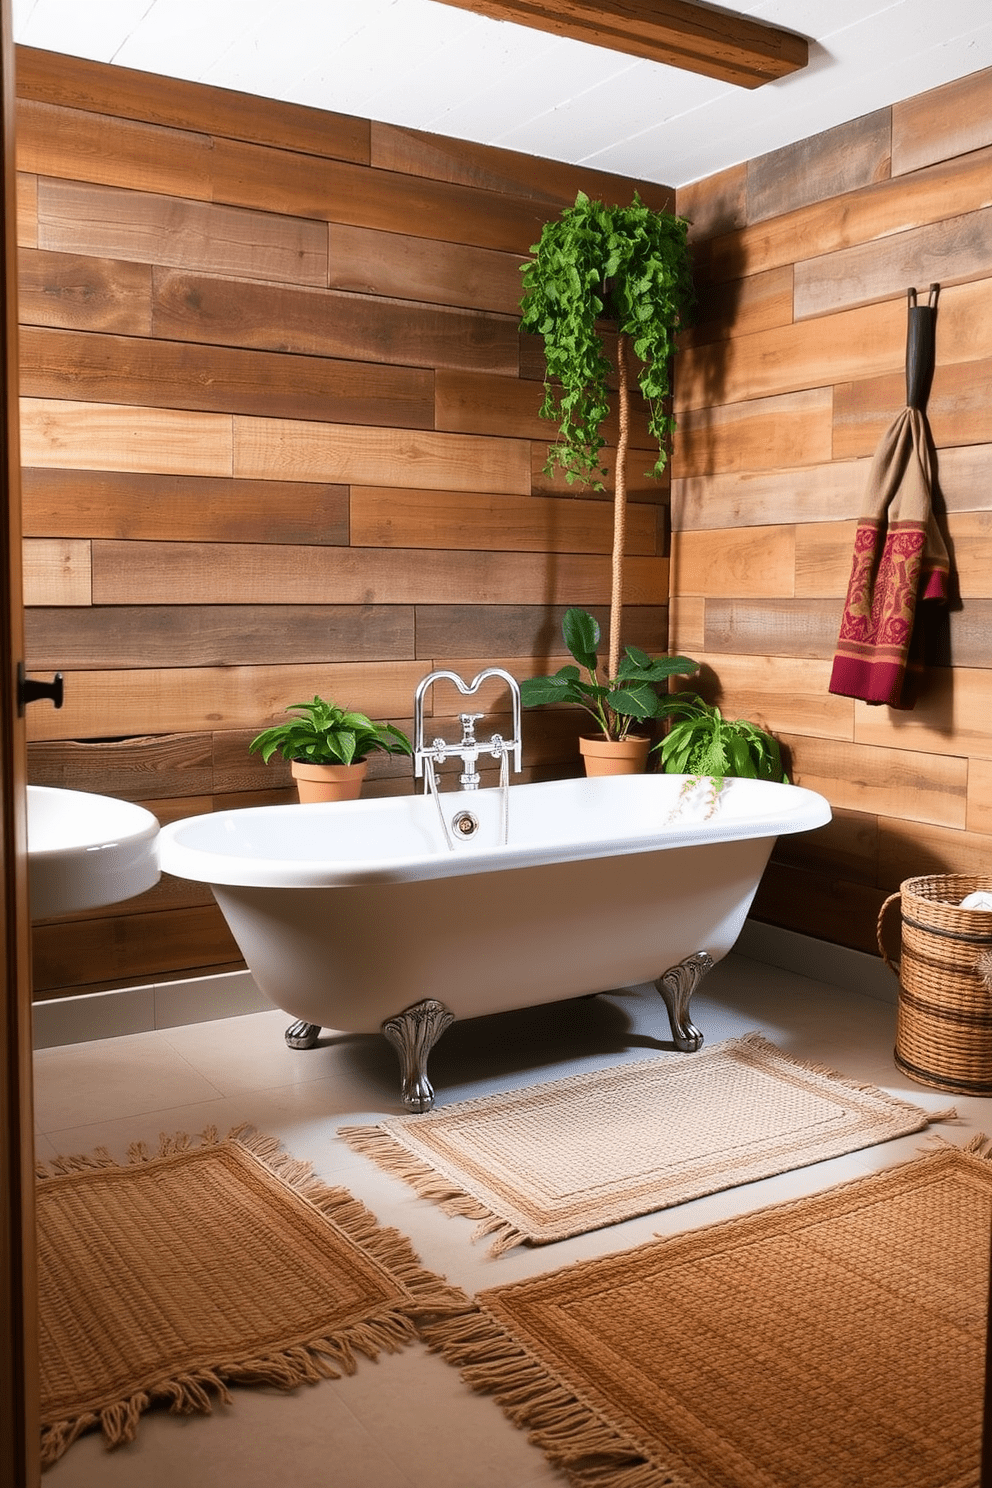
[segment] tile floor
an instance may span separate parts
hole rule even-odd
[[[399,1112],[396,1056],[380,1037],[328,1036],[313,1051],[290,1052],[283,1042],[286,1014],[269,1010],[229,1019],[40,1050],[36,1057],[36,1127],[39,1158],[106,1145],[119,1159],[135,1138],[155,1142],[161,1132],[226,1129],[246,1120],[280,1139],[294,1155],[311,1160],[320,1177],[346,1186],[380,1218],[408,1234],[425,1264],[470,1292],[808,1193],[908,1158],[926,1146],[927,1134],[918,1134],[540,1249],[517,1248],[496,1261],[470,1242],[471,1222],[449,1217],[339,1142],[337,1125],[377,1120]],[[107,1454],[96,1435],[79,1440],[44,1479],[53,1488],[261,1488],[288,1479],[301,1488],[414,1488],[543,1488],[566,1481],[487,1398],[472,1395],[452,1368],[417,1346],[360,1366],[356,1375],[287,1394],[245,1389],[209,1419],[147,1414],[133,1445]],[[757,1028],[786,1051],[882,1087],[931,1111],[945,1109],[952,1098],[908,1082],[891,1062],[896,1006],[733,953],[710,974],[693,1001],[693,1016],[710,1044]],[[664,1004],[651,988],[638,988],[593,999],[516,1012],[451,1027],[430,1058],[439,1104],[611,1064],[650,1057],[671,1048]],[[958,1118],[935,1129],[962,1146],[976,1130],[992,1133],[992,1099],[958,1098]]]

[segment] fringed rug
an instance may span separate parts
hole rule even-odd
[[[376,1125],[338,1129],[345,1141],[449,1212],[479,1220],[475,1237],[493,1234],[492,1255],[519,1244],[551,1242],[917,1131],[954,1112],[929,1113],[875,1088],[853,1083],[828,1070],[792,1059],[755,1032],[696,1054],[665,1056],[446,1106],[426,1115],[390,1119]]]
[[[426,1336],[476,1390],[488,1392],[574,1484],[609,1488],[978,1488],[992,1192],[992,1163],[947,1147],[909,1163],[802,1200],[479,1294],[475,1313],[427,1328]]]
[[[464,1308],[465,1297],[422,1269],[407,1239],[382,1227],[345,1189],[328,1187],[312,1176],[310,1166],[283,1153],[276,1141],[243,1127],[221,1142],[215,1132],[165,1139],[156,1155],[138,1143],[122,1167],[104,1149],[88,1157],[59,1158],[38,1170],[37,1207],[40,1307],[42,1457],[48,1467],[84,1432],[99,1427],[109,1447],[133,1440],[142,1412],[158,1401],[178,1413],[210,1412],[212,1396],[229,1403],[228,1383],[292,1387],[353,1372],[357,1356],[395,1351],[414,1338],[420,1321]]]

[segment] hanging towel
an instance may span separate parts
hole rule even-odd
[[[863,512],[857,528],[850,579],[828,691],[895,708],[913,707],[904,694],[912,649],[918,649],[921,602],[943,602],[948,598],[949,559],[932,510],[933,466],[929,433],[923,408],[932,365],[933,305],[917,306],[911,290],[906,407],[883,435],[870,468]]]

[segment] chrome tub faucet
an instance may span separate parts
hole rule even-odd
[[[482,671],[468,684],[456,673],[444,669],[431,672],[418,684],[414,704],[414,733],[413,756],[415,778],[425,777],[425,792],[434,789],[435,767],[451,757],[459,757],[464,765],[458,781],[461,790],[476,791],[480,785],[479,756],[487,754],[499,761],[503,772],[512,753],[514,772],[521,772],[521,699],[519,683],[504,668],[490,667]],[[463,696],[469,697],[476,693],[483,682],[492,677],[504,679],[510,690],[512,701],[512,739],[506,740],[496,732],[486,744],[476,738],[475,725],[485,714],[460,712],[462,738],[455,744],[436,737],[428,746],[424,741],[424,709],[427,690],[440,680],[451,681]]]

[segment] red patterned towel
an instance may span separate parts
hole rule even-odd
[[[908,406],[891,425],[876,451],[870,470],[864,512],[858,524],[850,582],[828,691],[896,708],[913,706],[902,699],[918,602],[947,600],[950,560],[932,512],[933,467],[922,410]]]

